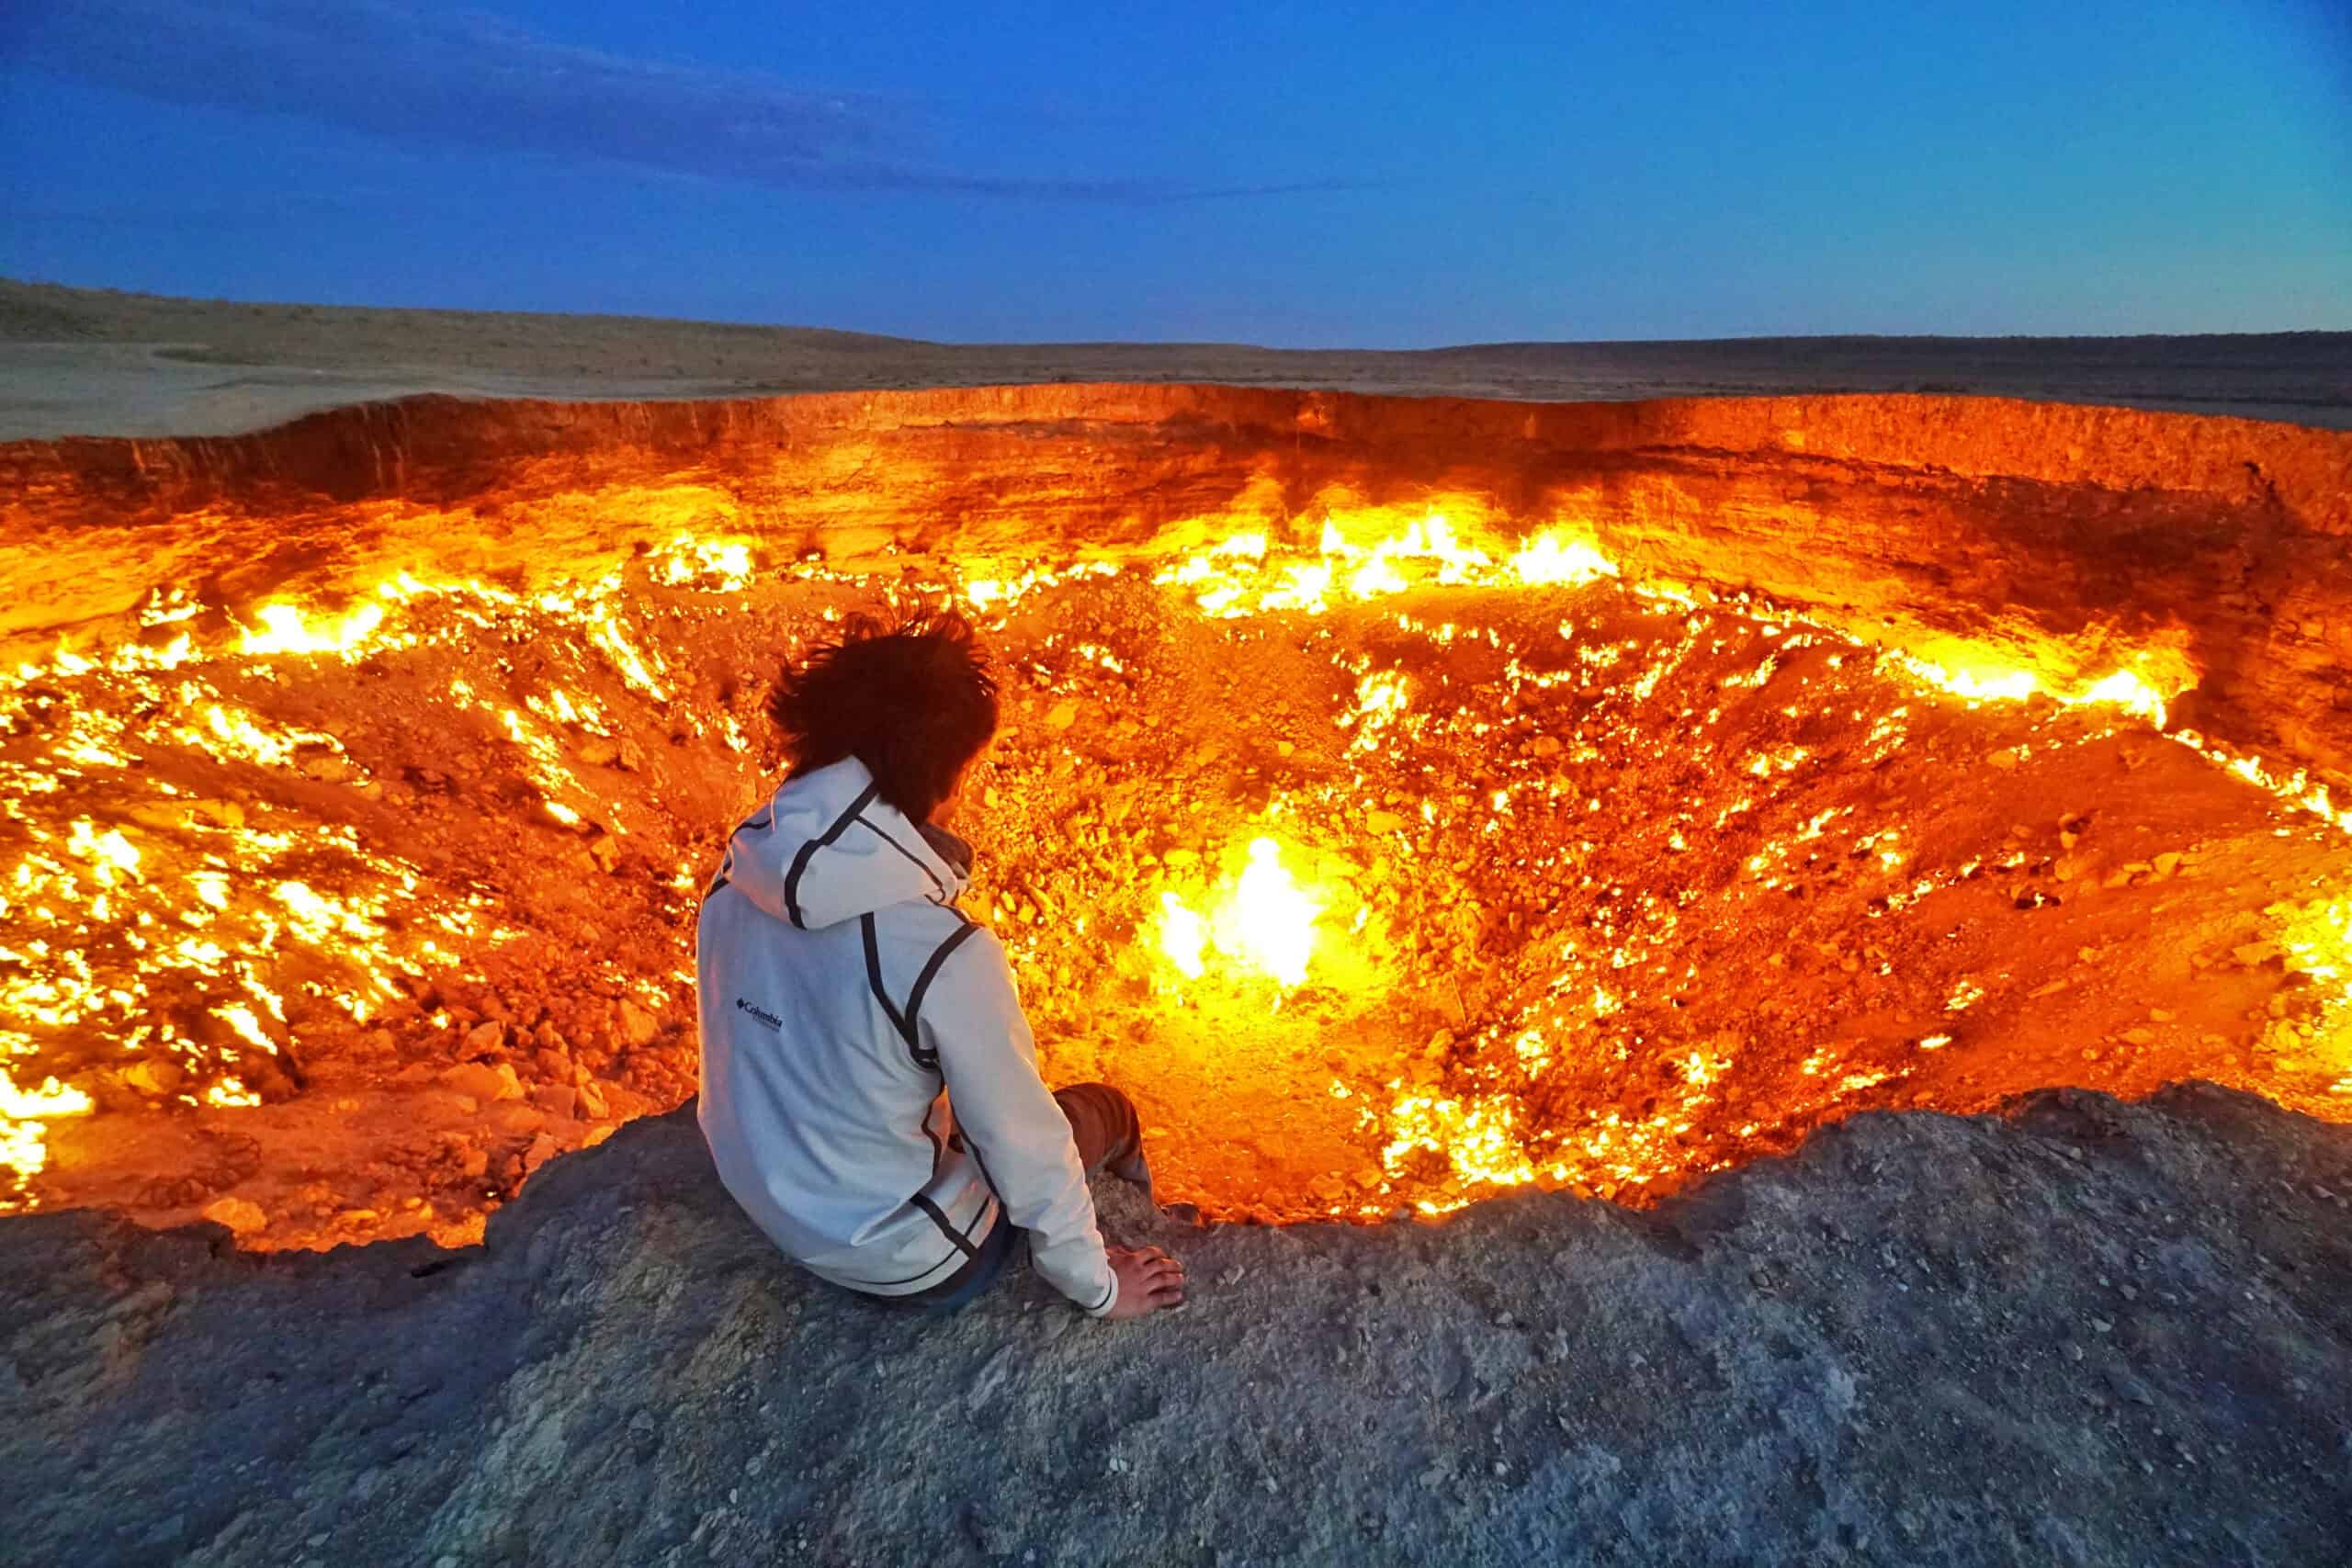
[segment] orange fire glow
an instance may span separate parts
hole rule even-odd
[[[998,834],[973,899],[1019,964],[1047,1056],[1125,1077],[1172,1118],[1204,1093],[1199,1136],[1262,1112],[1254,1154],[1180,1148],[1169,1168],[1209,1206],[1355,1217],[1443,1211],[1531,1183],[1632,1197],[1704,1172],[1861,1105],[1981,1105],[2062,1071],[2134,1089],[2195,1069],[2313,1106],[2299,1085],[2330,1083],[2352,1111],[2352,861],[2307,829],[2352,826],[2323,787],[2167,723],[2198,672],[2163,641],[2062,666],[1962,645],[1887,649],[1738,595],[1645,579],[1572,518],[1511,519],[1471,497],[1384,508],[1329,495],[1297,512],[1188,520],[1132,560],[770,560],[756,539],[684,533],[639,560],[528,586],[401,574],[331,603],[210,604],[177,586],[151,593],[130,636],[59,648],[0,678],[0,1207],[77,1191],[64,1128],[159,1111],[259,1127],[351,1059],[426,1095],[460,1140],[503,1149],[516,1172],[503,1187],[461,1151],[400,1146],[438,1186],[400,1223],[452,1239],[550,1152],[685,1092],[692,897],[715,832],[775,777],[756,696],[739,678],[861,609],[958,601],[983,619],[1004,660],[1012,737],[993,774]],[[2205,865],[2272,840],[2232,874],[2266,889],[2259,915],[2222,943],[2241,1018],[2109,1018],[2082,976],[2128,960],[2110,931],[2154,929],[2157,886],[2213,887],[2214,923],[2239,919]],[[2092,772],[2126,740],[2201,760],[2238,836],[2200,851],[2143,823],[2099,823]],[[389,1204],[321,1197],[264,1245],[344,1240]],[[1992,911],[2076,933],[1965,951],[1948,932],[1992,929]],[[1133,1055],[1087,1034],[1134,998]],[[2079,794],[2052,807],[2016,778],[2039,769]],[[1989,1065],[2024,1042],[2042,1054],[2014,1080]],[[584,953],[560,988],[532,976]]]

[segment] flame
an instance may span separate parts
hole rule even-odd
[[[153,591],[138,605],[138,623],[169,639],[76,650],[0,668],[0,818],[11,834],[0,869],[0,1059],[18,1076],[0,1075],[0,1209],[25,1205],[25,1181],[49,1165],[41,1121],[91,1111],[84,1061],[34,1090],[17,1087],[33,1062],[96,1039],[178,1069],[184,1088],[156,1098],[182,1107],[249,1108],[263,1099],[236,1071],[240,1061],[279,1051],[272,1032],[287,1023],[292,975],[308,999],[363,1024],[408,995],[401,979],[424,972],[469,979],[479,953],[518,936],[490,920],[491,895],[430,881],[419,866],[363,839],[356,828],[266,804],[248,815],[237,769],[283,770],[374,791],[336,735],[288,724],[250,705],[255,674],[281,691],[299,685],[253,660],[344,661],[433,644],[457,649],[531,641],[604,662],[634,694],[667,697],[666,671],[644,644],[643,584],[713,594],[747,586],[755,558],[748,544],[680,535],[650,556],[635,585],[617,570],[593,580],[559,580],[531,596],[479,581],[431,581],[396,571],[341,612],[272,600],[217,642],[198,642],[204,604],[184,588]],[[596,699],[560,687],[512,694],[515,706],[476,695],[460,676],[449,683],[457,705],[481,710],[517,748],[549,818],[579,827],[589,801],[553,729],[610,735],[617,727]],[[223,1026],[199,1042],[170,1021],[184,1007]],[[74,682],[70,701],[58,702],[46,688]],[[732,719],[688,719],[707,730]]]
[[[62,1084],[53,1077],[45,1079],[38,1089],[28,1090],[19,1089],[4,1070],[0,1068],[0,1119],[42,1120],[89,1113],[95,1102],[86,1092]]]
[[[349,659],[367,644],[385,620],[381,605],[367,602],[337,620],[311,625],[298,607],[288,603],[264,604],[255,614],[261,629],[245,628],[239,651],[251,655],[336,655]]]
[[[1407,516],[1397,509],[1342,507],[1326,512],[1310,558],[1278,548],[1265,531],[1240,532],[1191,554],[1156,574],[1156,584],[1193,590],[1195,603],[1207,615],[1222,618],[1289,610],[1318,615],[1328,612],[1336,597],[1364,602],[1422,586],[1578,586],[1619,575],[1619,569],[1588,536],[1549,527],[1523,537],[1517,551],[1499,563],[1486,529],[1475,524],[1465,532],[1445,510],[1432,509]]]
[[[1173,890],[1162,890],[1155,935],[1159,953],[1185,977],[1197,980],[1207,973],[1206,953],[1211,949],[1240,969],[1267,976],[1287,989],[1304,985],[1316,945],[1316,923],[1323,904],[1297,884],[1282,862],[1283,846],[1272,837],[1258,836],[1248,844],[1244,869],[1204,916],[1194,910]]]
[[[753,570],[750,546],[745,542],[703,539],[683,532],[653,553],[653,575],[662,582],[673,586],[695,583],[722,592],[739,592],[749,584]]]
[[[1802,682],[1868,652],[1827,626],[1758,610],[1727,627],[1717,595],[1651,581],[1585,595],[1546,593],[1512,628],[1469,596],[1433,608],[1421,590],[1580,590],[1623,575],[1589,533],[1566,518],[1532,533],[1453,502],[1403,510],[1319,504],[1296,516],[1238,517],[1151,566],[1170,602],[1216,617],[1342,613],[1374,635],[1330,652],[1333,684],[1308,706],[1340,733],[1301,725],[1248,758],[1259,821],[1313,825],[1225,840],[1211,871],[1146,888],[1114,825],[1093,836],[1105,924],[1143,917],[1145,958],[1185,984],[1230,980],[1252,1004],[1317,980],[1314,1018],[1335,1018],[1374,946],[1410,928],[1440,976],[1507,920],[1513,943],[1555,910],[1412,907],[1413,866],[1517,858],[1520,885],[1576,900],[1577,942],[1509,948],[1512,988],[1457,998],[1463,1041],[1332,1087],[1364,1119],[1361,1151],[1430,1213],[1511,1185],[1639,1185],[1698,1168],[1693,1122],[1722,1122],[1733,1044],[1634,1033],[1678,977],[1661,972],[1679,910],[1707,897],[1696,877],[1594,904],[1573,893],[1623,796],[1578,770],[1621,765],[1612,749],[1690,744],[1713,795],[1658,799],[1660,853],[1704,855],[1708,832],[1747,839],[1723,864],[1739,891],[1794,889],[1815,860],[1836,859],[1881,895],[1869,918],[1894,914],[1981,869],[1943,864],[1918,835],[1804,794],[1839,749],[1751,737],[1737,753],[1702,753],[1696,737],[1734,704],[1809,720]],[[445,713],[494,741],[517,806],[580,833],[549,842],[583,865],[629,834],[666,863],[675,824],[618,819],[629,793],[588,748],[684,729],[733,758],[756,751],[733,714],[706,711],[670,589],[729,593],[752,585],[753,548],[683,534],[626,570],[521,588],[395,574],[345,614],[267,604],[220,644],[186,590],[151,595],[139,615],[170,643],[68,650],[0,672],[2,818],[21,828],[0,871],[0,1055],[30,1077],[41,1051],[95,1042],[175,1061],[187,1071],[176,1108],[254,1106],[276,1082],[266,1063],[311,1001],[365,1026],[422,974],[460,976],[500,932],[485,898],[466,895],[346,828],[323,826],[256,783],[256,767],[357,784],[356,765],[308,701],[264,712],[254,692],[302,692],[299,668],[243,663],[258,656],[325,661],[411,648],[531,649],[447,667]],[[2159,727],[2197,671],[2162,645],[2051,665],[2106,671],[2073,680],[1981,647],[1880,656],[1893,671],[1967,702],[2082,704]],[[2352,1082],[2352,894],[2274,911],[2282,962],[2312,980],[2325,1005],[2274,1021],[2273,1035]],[[915,565],[885,587],[807,561],[775,568],[770,580],[853,581],[888,603],[956,595],[1000,627],[1042,591],[1120,573],[1118,563],[989,559],[927,581]],[[1128,694],[1159,673],[1136,648],[1053,602],[1032,608],[1034,675],[1057,697],[1112,678]],[[90,1111],[91,1094],[54,1077],[28,1091],[0,1077],[0,1168],[42,1168],[41,1121]],[[1654,1111],[1585,1110],[1559,1090],[1602,1052],[1646,1052],[1661,1076]],[[1931,1066],[1961,1055],[2002,1009],[1971,983],[1937,993],[1913,1043]],[[2170,737],[2281,799],[2352,829],[2323,788],[2180,730]],[[1806,1064],[1807,1113],[1902,1075],[1822,1046]],[[1911,709],[1840,705],[1865,767],[1905,745]],[[1371,864],[1320,882],[1307,841],[1345,833]],[[662,964],[627,982],[649,1007],[691,977]],[[1051,971],[1057,954],[1013,931],[1015,962]],[[1644,631],[1592,633],[1632,602]],[[89,1055],[62,1055],[66,1077],[111,1071]],[[686,894],[704,879],[684,864],[662,885]],[[201,1043],[174,1031],[173,1012],[203,1020]],[[2024,857],[1987,852],[1982,869],[2017,870]],[[86,682],[53,706],[35,687]]]
[[[37,1089],[27,1090],[17,1086],[5,1066],[0,1066],[0,1171],[20,1186],[46,1168],[48,1156],[45,1122],[52,1119],[87,1114],[95,1103],[86,1092],[60,1083],[54,1077],[46,1077]],[[26,1201],[10,1197],[6,1187],[0,1187],[0,1214],[27,1205]],[[10,1046],[11,1034],[0,1030],[0,1046]]]
[[[1162,891],[1158,939],[1161,952],[1187,978],[1199,979],[1207,972],[1203,955],[1208,942],[1208,923],[1171,891]]]
[[[2145,719],[2160,730],[2167,725],[2169,703],[2198,683],[2199,671],[2178,649],[2158,646],[2133,654],[2132,668],[2118,669],[2092,681],[2051,688],[2038,672],[2011,662],[1980,655],[1960,669],[1903,650],[1885,650],[1882,660],[1923,682],[1973,703],[1991,701],[2022,702],[2042,694],[2067,705],[2106,705]]]
[[[1588,539],[1566,537],[1555,532],[1545,532],[1532,538],[1510,560],[1511,570],[1521,583],[1532,586],[1577,586],[1621,574],[1619,567]]]
[[[2352,891],[2331,898],[2316,898],[2302,906],[2281,908],[2278,939],[2288,969],[2309,976],[2323,991],[2323,999],[2315,1016],[2299,1035],[2328,1069],[2339,1075],[2335,1092],[2352,1093]]]
[[[1314,923],[1321,906],[1295,882],[1281,862],[1281,845],[1273,839],[1262,836],[1253,840],[1248,849],[1249,861],[1231,898],[1219,912],[1216,927],[1218,946],[1292,988],[1304,984],[1315,942]]]

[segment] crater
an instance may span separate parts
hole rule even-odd
[[[980,853],[967,910],[1007,942],[1049,1081],[1109,1078],[1138,1100],[1164,1196],[1217,1218],[1376,1220],[1443,1212],[1532,1183],[1641,1203],[1860,1110],[1986,1111],[2029,1089],[2073,1084],[2132,1096],[2209,1077],[2331,1121],[2352,1117],[2352,824],[2335,799],[2352,755],[2350,436],[2268,424],[1975,400],[1896,397],[1543,406],[1190,388],[1051,387],[669,405],[409,402],[342,411],[236,441],[28,443],[0,449],[6,670],[0,681],[0,1202],[12,1209],[100,1203],[159,1225],[211,1217],[253,1247],[315,1247],[420,1233],[458,1246],[545,1161],[693,1091],[693,916],[725,833],[781,772],[761,709],[781,663],[849,617],[956,605],[982,626],[1003,682],[1006,724],[961,826]]]

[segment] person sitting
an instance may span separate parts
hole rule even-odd
[[[950,613],[887,627],[862,619],[786,671],[769,705],[791,761],[781,786],[733,830],[698,914],[696,976],[702,1049],[698,1121],[723,1186],[784,1254],[825,1280],[893,1303],[952,1311],[989,1288],[1023,1238],[1036,1271],[1091,1315],[1125,1319],[1182,1303],[1182,1265],[1162,1249],[1106,1247],[1087,1180],[1103,1170],[1149,1188],[1136,1112],[1125,1094],[1102,1083],[1047,1091],[1003,946],[956,907],[972,874],[972,850],[948,829],[965,780],[998,728],[997,689],[971,626]]]

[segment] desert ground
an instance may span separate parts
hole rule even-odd
[[[2110,338],[1760,338],[1694,343],[1503,344],[1409,352],[1281,350],[1222,344],[945,344],[841,331],[593,316],[494,314],[198,301],[0,280],[0,440],[88,435],[228,434],[260,429],[324,408],[424,392],[567,399],[700,398],[933,386],[1139,381],[1330,388],[1373,393],[1542,400],[1602,400],[1835,391],[1965,393],[2211,413],[2352,429],[2352,333]]]
[[[2119,1099],[2072,1088],[2021,1093],[1972,1115],[1874,1107],[1641,1208],[1569,1190],[1522,1191],[1428,1220],[1204,1225],[1109,1183],[1096,1194],[1112,1235],[1179,1251],[1194,1284],[1182,1314],[1127,1326],[1083,1321],[1024,1270],[955,1319],[917,1320],[827,1289],[789,1268],[717,1187],[686,1105],[545,1161],[473,1247],[441,1248],[424,1233],[323,1250],[243,1250],[220,1224],[148,1228],[96,1207],[0,1218],[0,1561],[150,1563],[901,1562],[2323,1562],[2352,1557],[2352,1131],[2205,1082]],[[2352,333],[2253,339],[1752,341],[1713,344],[1506,345],[1412,354],[1286,352],[1219,345],[944,345],[792,328],[218,304],[0,284],[0,438],[240,433],[345,402],[424,391],[613,399],[1046,380],[1201,380],[1536,400],[1878,389],[1983,392],[2352,427]]]

